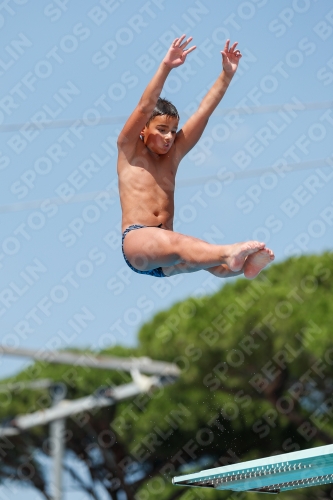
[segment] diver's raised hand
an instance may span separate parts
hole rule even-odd
[[[163,63],[167,65],[171,69],[179,66],[184,63],[186,58],[189,53],[196,49],[196,46],[193,46],[186,50],[186,48],[193,38],[189,37],[185,42],[184,40],[187,35],[183,35],[179,38],[176,38],[171,45],[166,55],[163,60]]]
[[[229,38],[226,42],[225,46],[223,51],[221,51],[222,57],[223,68],[225,72],[231,76],[233,76],[236,71],[237,70],[239,61],[242,56],[239,50],[235,50],[238,44],[238,42],[236,42],[229,48],[230,41]]]

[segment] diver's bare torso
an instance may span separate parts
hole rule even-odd
[[[149,150],[139,137],[134,150],[130,151],[124,149],[119,151],[118,164],[119,189],[122,212],[122,232],[131,225],[136,224],[151,226],[157,226],[161,224],[164,229],[173,230],[175,176],[181,159],[177,153],[177,140],[166,154],[159,155]]]

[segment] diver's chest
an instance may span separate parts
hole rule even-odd
[[[150,173],[152,177],[155,181],[162,189],[167,190],[173,190],[175,185],[175,179],[176,169],[172,169],[172,167],[165,165],[158,165],[158,167],[153,169]]]

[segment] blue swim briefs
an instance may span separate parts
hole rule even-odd
[[[134,272],[160,278],[166,277],[161,267],[157,268],[147,271],[141,271],[133,267],[127,259],[124,252],[123,245],[125,237],[130,231],[148,227],[156,227],[161,228],[161,224],[160,226],[155,226],[135,225],[131,225],[123,232],[122,237],[122,251],[124,259],[126,263]]]

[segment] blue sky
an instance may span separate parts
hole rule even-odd
[[[138,328],[157,312],[193,294],[212,293],[224,283],[204,272],[161,280],[131,273],[123,261],[120,245],[120,207],[117,192],[115,140],[124,120],[132,111],[172,39],[186,32],[197,46],[183,67],[172,72],[163,92],[177,107],[184,122],[221,71],[221,51],[226,38],[237,41],[243,54],[238,73],[198,144],[182,162],[177,179],[175,221],[177,231],[221,244],[252,239],[264,240],[275,252],[277,263],[289,256],[324,252],[332,247],[333,207],[332,203],[333,165],[332,143],[333,119],[332,100],[333,78],[333,10],[330,0],[254,1],[214,2],[210,0],[184,0],[179,4],[158,0],[142,2],[126,1],[57,0],[50,3],[8,0],[1,5],[0,26],[3,42],[0,52],[0,73],[2,81],[2,96],[0,100],[0,164],[1,186],[0,267],[1,279],[0,302],[1,340],[3,344],[34,348],[88,347],[97,351],[116,343],[135,345]],[[12,375],[26,365],[27,361],[0,356],[0,374],[2,378]],[[10,500],[18,498],[18,494],[2,489]],[[37,128],[28,124],[32,121],[40,124]]]

